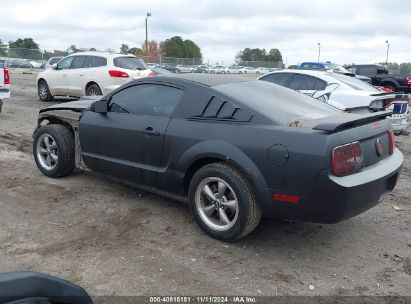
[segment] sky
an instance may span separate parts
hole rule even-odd
[[[211,64],[218,63],[226,65],[233,63],[236,54],[245,47],[256,48],[278,48],[281,52],[286,65],[297,64],[304,61],[318,61],[318,43],[322,44],[320,61],[331,61],[341,64],[386,62],[387,39],[390,45],[389,62],[411,62],[411,1],[401,0],[304,0],[257,0],[253,1],[231,0],[151,0],[147,1],[133,0],[17,0],[0,0],[1,14],[0,38],[5,42],[19,38],[31,37],[39,44],[41,49],[66,49],[73,44],[80,48],[95,48],[99,50],[113,49],[118,51],[121,43],[140,47],[145,38],[145,17],[147,12],[151,13],[148,22],[148,38],[161,41],[176,35],[192,40],[201,48],[204,60]]]

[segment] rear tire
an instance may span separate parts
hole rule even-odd
[[[38,95],[40,100],[48,102],[48,101],[52,101],[54,97],[51,95],[47,82],[44,80],[40,80],[38,83]]]
[[[96,96],[103,95],[101,90],[99,86],[96,84],[92,84],[88,86],[86,90],[86,95],[89,96]]]
[[[42,173],[47,176],[56,178],[68,175],[72,172],[75,166],[75,147],[73,135],[67,127],[57,124],[50,124],[39,128],[34,134],[33,147],[33,153],[35,160],[37,166]]]
[[[257,201],[254,193],[251,187],[243,175],[235,168],[225,163],[213,163],[203,167],[196,172],[190,182],[189,192],[188,196],[191,211],[197,223],[206,233],[212,237],[220,240],[231,241],[239,239],[245,236],[254,230],[260,221],[262,215],[261,208]]]

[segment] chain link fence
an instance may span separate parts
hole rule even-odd
[[[44,50],[32,49],[16,48],[0,47],[0,59],[6,61],[7,66],[13,68],[44,68],[45,63],[52,57],[65,57],[71,53],[67,51],[53,50]],[[161,56],[141,56],[148,64],[156,64],[161,67],[170,68],[180,65],[191,66],[193,67],[201,65],[208,65],[208,63],[204,62],[202,58],[180,58]],[[271,68],[283,68],[283,62],[245,61],[240,61],[236,61],[235,65],[247,67],[260,68],[258,67]]]

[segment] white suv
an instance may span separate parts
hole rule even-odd
[[[97,52],[83,52],[70,55],[53,65],[51,69],[46,70],[38,74],[37,81],[38,94],[41,101],[48,101],[52,100],[54,96],[71,96],[78,97],[86,95],[105,95],[125,83],[134,79],[145,77],[151,77],[155,75],[148,67],[142,58],[131,55],[117,54]]]

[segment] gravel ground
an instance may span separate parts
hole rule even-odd
[[[403,172],[395,191],[381,204],[359,216],[335,225],[321,225],[312,223],[276,221],[264,219],[254,233],[236,243],[225,243],[212,239],[203,233],[193,220],[186,205],[127,187],[89,173],[81,173],[58,179],[51,179],[42,175],[35,165],[31,152],[31,135],[36,123],[38,110],[52,104],[39,101],[36,93],[35,74],[23,74],[11,71],[12,96],[4,105],[0,120],[0,271],[28,270],[39,271],[59,276],[81,285],[93,295],[254,295],[394,295],[411,296],[411,208],[410,204],[411,192],[411,137],[397,137],[398,145],[405,155]]]

